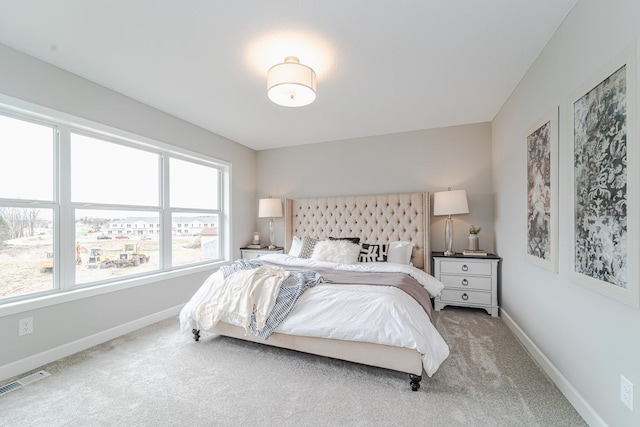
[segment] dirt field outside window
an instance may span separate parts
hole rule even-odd
[[[97,281],[149,272],[159,269],[159,241],[157,236],[143,239],[132,236],[127,239],[98,239],[98,233],[92,236],[82,236],[77,238],[77,245],[78,262],[76,266],[76,284],[82,285]],[[52,269],[54,261],[49,257],[54,252],[51,236],[41,235],[10,240],[0,246],[0,298],[23,295],[36,292],[51,290],[54,286]],[[199,236],[172,236],[173,265],[184,265],[202,260]],[[141,255],[138,262],[123,259],[133,244],[136,252]],[[98,261],[92,256],[92,249],[94,254],[101,251],[102,256]]]

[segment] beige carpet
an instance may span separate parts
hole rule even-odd
[[[195,343],[189,334],[180,334],[177,319],[170,319],[42,367],[52,375],[0,397],[0,426],[11,426],[340,426],[585,426],[584,421],[531,359],[500,319],[492,318],[482,311],[447,308],[438,315],[438,328],[451,348],[451,355],[432,378],[423,377],[422,388],[417,392],[410,391],[406,374],[210,335]]]

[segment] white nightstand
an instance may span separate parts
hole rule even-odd
[[[501,258],[493,254],[480,257],[471,257],[460,254],[452,256],[446,256],[441,252],[434,252],[432,256],[434,261],[434,276],[445,285],[441,295],[435,298],[435,310],[438,311],[448,305],[482,308],[495,317],[499,316],[498,295],[498,266]]]
[[[261,248],[249,248],[243,247],[245,248],[240,248],[241,254],[242,259],[246,259],[248,260],[258,258],[263,255],[268,254],[280,254],[284,253],[284,249],[281,247],[276,247],[275,249]]]

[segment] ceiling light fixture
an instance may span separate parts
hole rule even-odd
[[[313,69],[305,65],[301,64],[298,58],[293,56],[287,56],[283,63],[275,65],[269,69],[267,78],[268,96],[271,101],[279,105],[289,107],[301,107],[312,103],[316,98],[316,75]]]

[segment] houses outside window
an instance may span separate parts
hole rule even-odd
[[[71,123],[67,115],[57,120],[49,111],[45,120],[36,107],[33,114],[16,111],[6,105],[0,107],[0,182],[9,184],[0,185],[0,304],[7,302],[97,285],[116,283],[124,278],[133,279],[167,271],[177,271],[186,266],[203,265],[224,261],[225,233],[220,231],[227,214],[221,201],[227,199],[229,166],[224,163],[146,139],[77,119],[81,124]],[[186,228],[189,222],[205,217],[214,227]],[[185,233],[173,233],[177,218],[185,226]],[[73,233],[59,231],[72,229]]]

